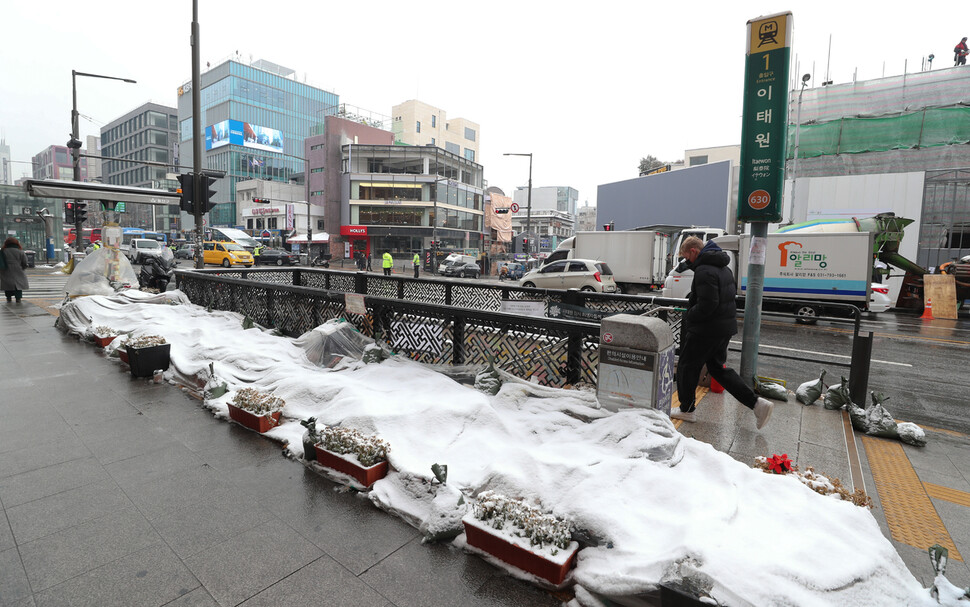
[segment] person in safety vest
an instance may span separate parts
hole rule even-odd
[[[420,258],[419,253],[415,252],[413,259],[414,273],[414,278],[419,278],[419,272]]]
[[[382,257],[383,261],[382,264],[384,276],[390,276],[393,265],[393,258],[388,250],[385,249]]]

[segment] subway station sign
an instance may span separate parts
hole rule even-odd
[[[784,185],[787,132],[788,84],[792,14],[787,12],[751,20],[747,24],[747,40],[741,151],[741,174],[737,216],[739,220],[749,222],[779,222],[782,218],[782,197]]]

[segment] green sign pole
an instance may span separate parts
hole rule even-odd
[[[757,373],[757,354],[759,345],[766,248],[767,223],[781,221],[787,134],[788,84],[792,14],[787,12],[749,20],[747,24],[747,44],[743,112],[740,180],[737,219],[742,222],[749,222],[751,235],[747,281],[741,286],[745,297],[745,309],[740,374],[750,384]]]

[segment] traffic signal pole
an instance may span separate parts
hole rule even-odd
[[[192,93],[193,137],[193,204],[195,227],[196,259],[196,269],[204,269],[203,248],[203,205],[200,199],[204,186],[202,178],[203,149],[201,103],[200,50],[198,15],[198,0],[193,0],[193,12],[191,28],[192,63]]]

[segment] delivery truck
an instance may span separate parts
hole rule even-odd
[[[851,233],[774,233],[767,236],[764,248],[752,251],[750,234],[717,237],[714,241],[732,256],[731,268],[736,278],[738,296],[746,295],[748,264],[753,257],[764,262],[763,309],[792,311],[800,322],[813,322],[819,316],[838,312],[832,304],[851,304],[864,311],[879,312],[889,308],[888,297],[872,302],[872,284],[874,232],[855,232]],[[664,297],[687,298],[693,278],[693,271],[677,266],[666,278],[663,291]],[[777,299],[798,300],[795,304],[772,301]]]
[[[606,262],[613,271],[614,279],[623,294],[636,294],[659,290],[672,266],[681,240],[687,236],[694,235],[706,240],[725,234],[724,229],[699,227],[689,227],[672,234],[651,229],[620,231],[580,231],[574,236],[563,241],[556,250],[544,260],[544,264],[566,258],[586,259]]]

